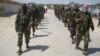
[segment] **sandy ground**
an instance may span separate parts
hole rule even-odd
[[[24,44],[25,41],[23,41],[23,54],[20,56],[85,56],[82,53],[82,51],[78,50],[75,49],[75,45],[72,45],[71,43],[70,34],[67,28],[68,27],[64,27],[64,24],[55,17],[53,10],[47,10],[49,11],[45,14],[45,18],[42,22],[40,26],[39,24],[37,31],[36,29],[35,35],[30,41],[30,48],[27,50],[25,46],[25,42]],[[18,37],[17,34],[14,29],[15,25],[14,27],[15,23],[15,19],[16,15],[12,15],[14,16],[1,18],[0,16],[0,56],[18,56],[18,54],[16,53],[18,49],[17,44]],[[95,29],[94,32],[90,31],[91,39],[91,41],[89,47],[89,56],[100,56],[100,36],[99,38],[100,34],[100,28],[97,27],[97,21],[98,23],[97,19],[93,19],[95,25]],[[83,48],[83,40],[80,45],[81,48]]]

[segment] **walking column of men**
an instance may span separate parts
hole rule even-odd
[[[22,47],[23,33],[25,36],[26,47],[28,50],[29,46],[30,45],[28,45],[31,38],[30,36],[31,32],[31,26],[33,31],[33,35],[34,37],[34,33],[37,28],[37,27],[41,22],[43,20],[45,11],[43,7],[44,6],[31,6],[29,3],[28,7],[26,4],[23,4],[19,10],[17,14],[17,17],[15,23],[15,29],[18,34],[18,46],[19,48],[18,53],[19,55],[22,54]]]
[[[76,42],[76,49],[80,49],[79,45],[81,40],[82,40],[83,35],[84,37],[84,45],[83,54],[86,56],[88,55],[88,47],[90,38],[89,31],[90,27],[91,28],[93,32],[94,28],[94,27],[91,15],[89,11],[88,12],[89,8],[89,5],[85,4],[84,5],[80,5],[75,3],[71,4],[63,5],[54,5],[54,9],[55,15],[59,20],[63,20],[61,21],[63,22],[65,27],[68,27],[68,29],[71,35],[70,36],[72,40],[72,44],[75,44]],[[22,45],[23,33],[25,36],[26,47],[28,50],[29,46],[29,40],[32,38],[30,37],[31,31],[31,26],[33,31],[33,37],[35,32],[35,31],[37,28],[37,27],[41,22],[44,18],[44,15],[47,10],[48,9],[43,7],[45,6],[29,6],[31,5],[27,6],[26,4],[23,4],[21,8],[22,9],[18,9],[20,10],[18,11],[16,20],[15,25],[15,29],[18,34],[18,48],[19,46],[18,54],[21,55],[22,53]],[[81,10],[78,8],[82,7],[82,10]]]
[[[90,36],[89,31],[91,27],[92,31],[94,30],[94,27],[91,15],[89,11],[89,5],[88,4],[80,5],[76,3],[72,3],[74,4],[60,5],[55,5],[54,12],[55,12],[55,16],[60,20],[63,22],[65,27],[68,27],[68,29],[71,35],[70,36],[72,40],[72,44],[75,44],[76,42],[76,47],[74,48],[79,49],[80,49],[79,45],[81,41],[83,36],[84,36],[84,45],[83,54],[86,56],[88,55],[88,47],[90,39]],[[80,6],[81,8],[83,10],[80,10]]]

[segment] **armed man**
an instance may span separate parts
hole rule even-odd
[[[30,23],[30,18],[27,17],[29,17],[28,14],[28,9],[26,4],[24,4],[20,7],[22,8],[18,11],[17,16],[15,23],[15,29],[18,34],[18,46],[19,48],[18,53],[19,55],[22,54],[22,47],[23,37],[23,33],[25,36],[26,48],[28,49],[29,47],[28,43],[29,45],[30,33],[29,25]]]
[[[68,21],[67,21],[69,16],[69,12],[70,13],[68,5],[65,5],[64,8],[63,15],[64,15],[63,19],[65,28],[67,25],[68,27]]]
[[[72,39],[72,44],[76,43],[75,42],[76,30],[76,24],[75,20],[78,12],[79,12],[79,10],[75,3],[71,5],[70,6],[70,10],[68,18],[68,30],[70,31],[71,35],[70,36]]]
[[[90,28],[91,28],[93,32],[94,28],[94,27],[93,23],[90,12],[88,11],[89,7],[89,5],[83,5],[83,8],[81,13],[80,11],[79,18],[76,19],[77,24],[77,28],[76,32],[77,30],[76,35],[76,49],[79,49],[80,40],[81,42],[83,35],[84,37],[84,45],[83,54],[86,56],[88,55],[88,48],[90,36],[89,33]]]

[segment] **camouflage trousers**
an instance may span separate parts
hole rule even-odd
[[[71,35],[71,36],[75,36],[76,34],[76,24],[74,23],[68,22],[68,30],[70,31]]]
[[[100,18],[98,18],[99,23],[98,21],[98,28],[100,25]]]
[[[86,31],[83,35],[82,32],[77,31],[76,34],[76,47],[78,47],[81,41],[83,36],[84,36],[84,49],[82,50],[87,51],[88,50],[89,40],[90,38],[89,31],[90,30]]]
[[[64,20],[64,25],[67,26],[68,26],[68,22],[66,17]]]
[[[23,39],[23,35],[25,35],[25,40],[26,46],[29,42],[30,36],[30,31],[29,30],[25,30],[23,31],[19,31],[18,34],[18,46],[21,47],[22,45]]]
[[[35,28],[36,24],[37,23],[33,22],[32,26],[33,34],[35,32]]]

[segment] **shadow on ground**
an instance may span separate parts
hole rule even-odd
[[[47,28],[36,28],[39,29],[49,29]]]
[[[88,50],[89,54],[93,54],[97,52],[100,52],[100,48],[89,48]],[[78,51],[79,50],[83,52],[83,49],[79,47]]]
[[[6,13],[1,15],[0,16],[1,17],[9,17],[18,13]]]
[[[49,25],[43,24],[39,25],[42,27],[47,26]]]
[[[77,50],[83,51],[84,50],[80,47],[79,46]]]
[[[89,53],[89,54],[93,54],[97,52],[100,52],[100,48],[90,48],[88,49]]]
[[[41,45],[37,45],[35,46],[29,46],[29,49],[23,51],[23,53],[24,53],[34,50],[41,50],[41,52],[46,51],[49,47],[50,46]]]
[[[44,23],[40,23],[43,24],[50,24],[47,22],[42,22]]]
[[[44,37],[47,37],[49,35],[36,35],[32,38]]]

